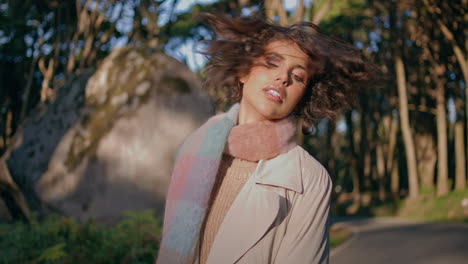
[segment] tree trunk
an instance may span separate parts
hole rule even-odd
[[[386,179],[385,174],[385,163],[383,147],[381,143],[376,144],[377,166],[377,170],[379,189],[378,193],[379,199],[380,201],[384,201],[386,199],[385,182]]]
[[[25,198],[23,194],[11,177],[4,156],[0,160],[0,199],[3,199],[13,219],[19,219],[30,223],[32,219],[31,218],[30,211]]]
[[[449,192],[448,181],[448,161],[447,138],[447,127],[445,97],[444,85],[442,81],[438,76],[434,76],[436,87],[436,121],[437,127],[438,157],[437,168],[438,166],[437,185],[437,196],[445,195]]]
[[[377,182],[378,186],[378,199],[381,201],[385,201],[387,196],[386,188],[387,182],[387,175],[390,175],[387,171],[386,165],[386,156],[388,155],[389,139],[388,135],[390,130],[391,123],[390,122],[391,118],[390,113],[383,114],[378,110],[372,115],[375,125],[373,136],[373,141],[372,145],[375,146],[375,164],[374,169]]]
[[[450,44],[454,53],[458,63],[462,72],[463,77],[465,85],[465,88],[468,84],[468,57],[466,53],[466,48],[468,48],[468,40],[465,33],[465,50],[464,52],[457,43],[453,33],[449,29],[437,15],[437,8],[430,4],[428,0],[423,0],[424,5],[426,9],[432,16],[445,38]],[[465,105],[465,114],[468,118],[468,102]],[[468,89],[465,89],[465,98],[468,98]],[[468,13],[465,11],[465,22],[467,21]],[[465,0],[463,2],[463,6],[467,7],[466,6],[467,1]],[[468,32],[465,26],[465,32]],[[466,132],[468,137],[468,128]],[[467,146],[467,154],[468,152],[468,144]]]
[[[336,179],[337,175],[336,171],[335,154],[335,148],[337,144],[336,126],[334,122],[330,121],[328,121],[327,126],[327,143],[326,158],[327,156],[326,166],[330,174],[333,181]]]
[[[390,176],[390,190],[393,198],[398,200],[399,196],[399,181],[398,166],[397,159],[395,156],[395,148],[397,139],[398,121],[392,114],[391,119],[389,126],[388,145],[387,155],[386,166],[387,171]]]
[[[420,189],[425,191],[430,192],[434,191],[434,181],[436,168],[437,156],[437,148],[435,145],[434,139],[432,131],[425,131],[415,134],[415,145],[418,150],[417,156],[418,164],[418,173],[420,182]],[[430,124],[425,123],[424,125],[429,126]]]
[[[392,196],[394,200],[398,200],[400,197],[399,179],[398,166],[398,159],[395,159],[391,168],[390,173],[391,181],[390,185]]]
[[[304,16],[304,11],[305,7],[303,2],[304,2],[303,0],[299,0],[297,6],[295,13],[295,15],[293,21],[295,22],[299,22],[303,20]]]
[[[465,161],[466,159],[464,149],[464,139],[463,122],[458,120],[455,124],[454,134],[455,148],[456,175],[455,178],[455,190],[464,190],[466,187],[466,172]]]
[[[288,17],[281,0],[266,0],[265,2],[266,16],[270,21],[274,21],[274,17],[276,13],[277,14],[279,19],[279,24],[285,27],[288,23]]]
[[[363,153],[362,154],[364,158],[364,171],[363,169],[364,175],[363,174],[364,178],[363,184],[364,190],[369,191],[373,188],[371,188],[372,184],[372,178],[371,180],[372,174],[372,168],[371,164],[372,160],[371,154],[372,150],[371,148],[366,148],[366,151]]]
[[[275,11],[273,7],[273,2],[276,0],[266,0],[264,1],[265,9],[265,15],[268,20],[273,21],[275,13]]]
[[[353,198],[355,202],[359,202],[360,198],[360,187],[359,172],[358,163],[357,156],[358,158],[357,152],[355,147],[354,132],[354,126],[352,118],[352,112],[350,111],[345,113],[347,128],[348,128],[347,135],[347,139],[349,143],[349,150],[351,162],[350,174],[352,175],[353,192]]]
[[[40,93],[40,100],[41,102],[45,102],[47,100],[49,92],[49,83],[53,80],[54,68],[54,59],[52,58],[48,59],[48,65],[46,68],[45,63],[45,57],[43,57],[39,59],[38,65],[43,77],[42,85]]]
[[[455,190],[464,190],[466,187],[466,161],[464,137],[464,127],[462,111],[463,111],[463,103],[460,97],[456,97],[455,101],[457,116],[457,120],[455,123],[454,134],[455,156],[456,169],[455,170]],[[460,92],[459,90],[456,92]]]
[[[23,98],[23,102],[21,108],[20,116],[19,120],[23,120],[25,118],[28,111],[29,101],[30,96],[31,92],[35,69],[36,69],[36,64],[38,60],[41,53],[40,51],[42,47],[43,39],[42,37],[39,42],[39,46],[37,55],[35,56],[31,62],[28,75],[28,79],[24,91]]]
[[[282,0],[274,0],[272,1],[276,1],[276,11],[279,17],[279,24],[282,26],[286,26],[289,24],[288,21],[288,17],[283,5]]]
[[[398,92],[399,102],[400,124],[402,130],[403,140],[404,141],[407,164],[409,187],[409,198],[416,198],[419,194],[418,178],[417,167],[416,154],[414,142],[409,121],[408,101],[407,96],[406,81],[404,65],[400,54],[397,53],[395,56],[395,69],[397,81]]]

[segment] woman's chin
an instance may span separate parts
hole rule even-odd
[[[271,120],[274,119],[280,119],[288,115],[286,112],[286,114],[282,113],[285,112],[276,105],[266,104],[261,107],[260,107],[258,111],[264,118],[265,119]]]
[[[245,107],[243,112],[241,111],[239,115],[242,120],[238,120],[243,122],[241,123],[251,123],[266,120],[270,120],[281,119],[289,114],[283,114],[284,111],[281,110],[278,105],[274,104],[271,102],[262,102],[257,104],[253,107]],[[242,105],[241,108],[242,109]]]

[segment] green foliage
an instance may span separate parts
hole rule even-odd
[[[347,229],[343,228],[334,228],[333,225],[330,231],[330,248],[334,248],[345,242],[346,240],[350,238],[351,234]]]
[[[161,221],[155,217],[151,210],[135,212],[127,212],[125,218],[113,227],[105,227],[89,221],[83,224],[79,224],[75,220],[65,217],[53,215],[38,223],[27,225],[23,223],[5,224],[0,224],[0,247],[2,251],[0,258],[0,263],[133,263],[153,263],[158,249],[161,230]]]
[[[43,262],[52,261],[58,261],[63,258],[67,256],[66,251],[65,253],[64,248],[66,245],[65,243],[61,242],[51,247],[46,249],[41,255],[39,258],[39,261],[45,261]]]
[[[434,192],[430,193],[429,191],[416,199],[409,199],[398,201],[393,204],[393,210],[389,210],[389,205],[384,205],[374,208],[373,212],[374,212],[376,216],[395,216],[404,218],[408,218],[426,221],[453,221],[468,222],[468,216],[467,209],[463,209],[462,202],[463,199],[468,199],[468,189],[460,191],[454,191],[444,196],[437,197]]]
[[[350,18],[355,17],[361,12],[361,14],[367,1],[359,0],[343,0],[341,1],[337,1],[332,4],[330,9],[327,13],[322,21],[327,24],[334,20],[338,17],[346,17]],[[326,5],[327,0],[320,0],[316,2],[318,3],[314,3],[314,11],[316,12],[322,8],[325,3]]]

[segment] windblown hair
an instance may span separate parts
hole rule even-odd
[[[359,51],[351,45],[339,39],[322,34],[317,25],[306,22],[301,22],[285,27],[272,24],[259,17],[239,18],[234,18],[209,14],[203,14],[198,17],[203,21],[207,21],[219,38],[207,41],[209,45],[202,53],[209,57],[209,61],[205,71],[207,78],[205,82],[205,87],[211,89],[222,89],[223,98],[217,98],[226,101],[236,102],[240,101],[242,94],[242,87],[238,77],[248,74],[256,59],[264,55],[266,45],[273,41],[280,40],[289,40],[295,42],[310,59],[311,67],[310,77],[303,97],[294,110],[294,114],[302,118],[303,129],[307,130],[314,122],[323,118],[335,119],[343,109],[351,108],[354,103],[358,89],[366,83],[370,77],[369,64],[363,61]]]

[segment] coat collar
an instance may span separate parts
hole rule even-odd
[[[296,146],[288,152],[278,156],[272,159],[259,161],[259,163],[254,174],[256,178],[256,183],[280,187],[294,191],[298,193],[303,193],[303,185],[299,151],[300,146]]]

